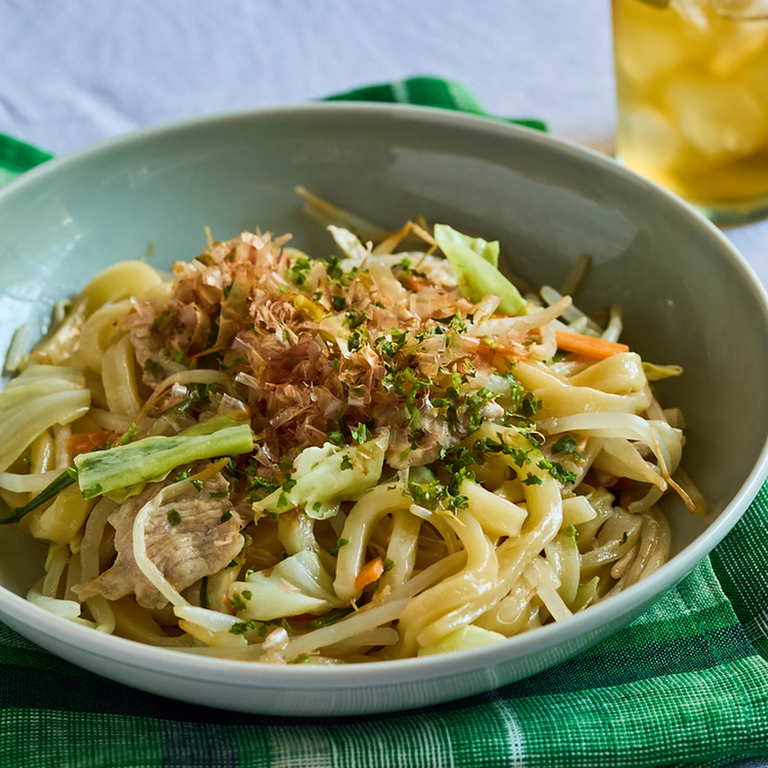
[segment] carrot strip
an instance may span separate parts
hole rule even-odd
[[[94,449],[103,447],[106,443],[114,441],[117,437],[118,433],[110,431],[91,431],[93,432],[78,433],[72,434],[67,441],[67,447],[72,456],[88,452]]]
[[[384,565],[382,557],[380,556],[365,564],[361,569],[355,579],[354,585],[357,590],[363,589],[366,586],[378,580],[384,572]]]
[[[598,337],[594,337],[581,334],[561,331],[554,331],[558,348],[564,351],[572,352],[596,359],[604,359],[616,354],[627,352],[630,350],[629,346],[622,343],[609,341]]]

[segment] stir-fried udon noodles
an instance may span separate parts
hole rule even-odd
[[[14,363],[18,371],[0,395],[0,494],[5,505],[4,522],[13,522],[48,547],[45,570],[27,598],[62,617],[141,642],[231,658],[286,663],[339,663],[402,658],[489,644],[567,617],[619,592],[656,570],[668,557],[671,530],[657,503],[665,492],[677,492],[693,512],[703,512],[703,502],[679,466],[684,441],[681,412],[659,406],[649,383],[681,372],[674,366],[649,364],[620,341],[620,309],[589,318],[551,286],[533,293],[510,282],[497,268],[499,244],[467,236],[445,225],[410,223],[397,233],[356,232],[350,227],[329,226],[338,252],[318,258],[291,248],[289,237],[247,232],[224,243],[210,238],[205,252],[163,276],[143,261],[119,263],[91,280],[45,339]]]

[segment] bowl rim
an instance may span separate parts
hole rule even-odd
[[[80,647],[85,643],[90,653],[135,668],[161,668],[163,675],[204,682],[215,672],[217,683],[246,688],[277,686],[300,689],[312,684],[327,690],[431,679],[497,665],[526,656],[530,650],[554,645],[632,613],[636,605],[660,598],[699,564],[736,524],[754,498],[768,474],[768,435],[747,478],[714,522],[656,572],[621,593],[563,621],[542,626],[531,632],[517,635],[496,644],[454,652],[365,664],[334,665],[272,665],[211,657],[153,646],[96,631],[51,614],[0,584],[0,618],[10,618],[29,628],[39,628],[42,619],[50,623],[57,645]],[[539,145],[583,163],[595,165],[621,175],[644,190],[643,194],[663,196],[687,225],[702,229],[743,277],[762,307],[764,324],[768,326],[768,294],[748,262],[718,228],[681,199],[655,183],[640,176],[599,151],[550,134],[493,117],[418,105],[333,101],[231,110],[182,118],[125,132],[59,155],[20,175],[0,189],[0,203],[31,185],[42,182],[49,176],[65,172],[69,166],[164,136],[242,121],[303,118],[316,114],[388,115],[474,134],[489,133]]]

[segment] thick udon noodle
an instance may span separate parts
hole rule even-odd
[[[344,230],[334,230],[345,258],[318,262],[267,235],[245,234],[226,243],[210,243],[203,257],[175,267],[173,280],[163,279],[143,261],[114,266],[90,282],[0,396],[0,415],[6,444],[0,462],[0,494],[11,508],[23,507],[79,456],[154,436],[175,435],[213,417],[251,426],[256,440],[251,454],[189,460],[152,481],[88,498],[75,483],[23,516],[18,524],[49,549],[44,573],[28,599],[63,617],[146,643],[231,658],[279,662],[348,662],[399,658],[496,642],[580,611],[636,583],[664,563],[670,548],[670,527],[656,502],[672,488],[698,513],[703,503],[679,467],[683,443],[681,413],[660,408],[648,381],[679,373],[676,368],[644,364],[637,354],[618,345],[620,313],[613,308],[601,328],[550,287],[528,296],[525,313],[500,313],[498,296],[462,296],[448,261],[440,255],[429,232],[414,224],[370,250]],[[391,253],[415,230],[425,252]],[[563,335],[598,340],[598,348],[570,348]]]

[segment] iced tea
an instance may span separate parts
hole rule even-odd
[[[617,156],[626,165],[700,207],[716,221],[727,222],[768,214],[768,9],[762,0],[612,0],[618,105]]]

